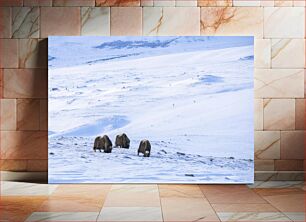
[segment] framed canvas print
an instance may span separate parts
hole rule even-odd
[[[54,36],[48,38],[48,137],[49,169],[48,173],[49,183],[234,183],[253,183],[254,177],[253,73],[254,54],[253,49],[254,39],[248,36],[230,37],[185,36],[165,37],[84,37]]]

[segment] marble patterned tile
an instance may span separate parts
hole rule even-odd
[[[52,6],[52,0],[23,0],[24,6]]]
[[[298,7],[264,7],[264,38],[304,38],[305,28],[305,9]]]
[[[259,7],[201,7],[201,35],[225,35],[238,36],[253,35],[257,38],[261,38],[263,35],[263,8]]]
[[[143,7],[143,35],[149,36],[153,36],[182,35],[187,36],[200,35],[200,8],[196,7]],[[188,16],[192,14],[194,16]]]
[[[302,194],[305,193],[301,188],[297,188],[291,187],[289,188],[275,188],[271,189],[267,188],[263,189],[264,188],[258,188],[254,189],[254,191],[264,198],[267,197],[280,196],[285,195],[289,196],[298,194]]]
[[[108,36],[110,35],[110,8],[108,7],[82,7],[81,10],[81,35]]]
[[[293,0],[293,6],[296,7],[305,7],[306,6],[306,2],[303,0]]]
[[[111,35],[114,36],[130,36],[142,35],[142,8],[140,7],[112,7],[111,10],[111,18],[110,25]]]
[[[255,39],[254,44],[254,53],[255,57],[254,62],[254,67],[257,68],[271,68],[271,40],[269,39]]]
[[[160,200],[157,185],[113,185],[105,200],[104,207],[159,207],[160,205]]]
[[[17,197],[12,197],[2,196],[1,194],[0,203],[0,221],[25,221],[28,216],[39,207],[39,206],[45,198],[46,197],[27,197],[23,196]]]
[[[275,160],[275,170],[278,171],[303,171],[304,169],[304,161],[302,160]]]
[[[274,169],[274,160],[267,160],[255,159],[254,162],[254,170],[257,171],[273,171]]]
[[[296,99],[295,102],[295,129],[298,130],[304,130],[305,128],[305,101],[306,103],[305,99]]]
[[[289,159],[293,160],[304,159],[305,141],[305,131],[281,131],[281,159]]]
[[[80,35],[80,21],[81,23],[80,14],[80,8],[78,7],[42,7],[41,10],[41,38],[47,38],[48,36],[57,35],[61,35],[70,36]]]
[[[274,0],[274,6],[277,7],[292,7],[293,5],[293,0]]]
[[[97,220],[98,221],[151,221],[163,221],[162,216],[161,208],[159,207],[103,207],[101,211]]]
[[[263,130],[263,99],[254,99],[254,129],[257,130]]]
[[[31,196],[33,199],[33,196],[44,196],[51,195],[57,187],[59,185],[39,184],[31,183],[17,182],[5,181],[1,181],[1,197],[6,196]]]
[[[274,5],[274,0],[261,0],[261,6],[266,7],[273,7]]]
[[[198,6],[205,7],[211,7],[216,6],[223,7],[232,6],[233,4],[233,0],[198,0]]]
[[[254,74],[254,90],[255,98],[304,98],[304,69],[255,69]]]
[[[176,0],[153,0],[153,3],[154,7],[174,7],[176,2]]]
[[[97,199],[99,198],[93,199],[91,199],[85,196],[78,196],[80,197],[70,196],[60,197],[51,195],[53,196],[48,197],[37,210],[39,212],[99,212],[103,206],[104,200],[103,198]]]
[[[161,198],[168,197],[177,197],[196,198],[204,198],[204,196],[200,189],[197,185],[186,185],[188,184],[183,185],[179,185],[171,184],[172,185],[160,184],[162,185],[158,185],[159,189],[159,193]]]
[[[284,214],[290,219],[295,222],[304,222],[305,220],[305,212],[281,212]]]
[[[264,99],[264,130],[291,130],[295,128],[295,100],[293,99]]]
[[[47,98],[47,69],[4,69],[4,85],[3,94],[5,98]]]
[[[2,158],[7,159],[33,159],[33,154],[35,154],[35,159],[48,159],[48,149],[47,151],[48,145],[47,132],[41,131],[1,131],[1,154]]]
[[[11,8],[9,7],[0,7],[0,38],[10,38],[11,36],[11,15],[12,17]]]
[[[39,125],[40,105],[40,101],[37,99],[17,99],[17,130],[39,130]]]
[[[261,1],[259,0],[233,0],[233,6],[236,7],[242,6],[246,7],[250,7],[254,6],[259,7],[261,5]]]
[[[303,181],[255,181],[254,184],[247,186],[254,189],[255,188],[277,188],[275,189],[284,188],[302,188],[304,183]]]
[[[29,222],[32,221],[78,221],[91,221],[89,222],[96,221],[96,220],[99,214],[99,212],[33,212],[25,221]]]
[[[304,98],[306,98],[306,68],[304,71]],[[306,60],[306,57],[305,58]]]
[[[95,6],[95,0],[53,0],[53,6],[60,6],[64,7],[71,6]]]
[[[31,159],[33,160],[29,159],[31,160],[27,160],[27,171],[30,172],[47,172],[48,170],[48,159],[43,160],[39,160]]]
[[[255,180],[260,181],[303,181],[304,179],[304,173],[301,171],[255,171]]]
[[[212,206],[217,213],[226,212],[254,212],[277,212],[278,210],[270,204],[266,203],[263,203],[259,204],[212,204]]]
[[[48,100],[46,99],[41,99],[40,102],[40,107],[39,124],[39,129],[42,130],[48,130]]]
[[[255,131],[254,134],[254,138],[255,144],[254,142],[255,159],[280,159],[280,132],[278,131]]]
[[[4,98],[3,97],[3,69],[0,69],[0,99]]]
[[[239,213],[233,212],[222,212],[217,214],[222,221],[263,221],[267,222],[270,221],[274,221],[279,222],[284,221],[288,222],[291,221],[290,219],[283,214],[279,212],[237,212]]]
[[[1,159],[0,162],[0,170],[3,171],[7,171],[22,172],[27,170],[27,160],[17,160]]]
[[[175,6],[182,7],[196,7],[197,5],[197,0],[176,0],[175,2]]]
[[[47,39],[20,39],[19,42],[19,68],[47,68]]]
[[[0,129],[3,130],[16,130],[17,117],[16,106],[16,100],[14,99],[1,99],[0,102],[0,116],[1,114]]]
[[[48,172],[24,172],[26,171],[21,172],[5,171],[1,171],[0,174],[2,180],[5,181],[13,181],[17,182],[24,181],[30,181],[33,183],[37,182],[38,183],[47,183],[48,181]]]
[[[59,185],[58,187],[52,195],[52,196],[57,197],[76,197],[94,199],[105,199],[109,191],[110,191],[111,185],[105,184],[77,184],[66,184],[62,185]]]
[[[264,200],[257,194],[252,190],[250,189],[245,185],[199,185],[206,198],[207,198],[210,203],[215,204],[219,203],[228,204],[241,203],[239,204],[245,203],[249,203],[247,204],[254,203],[252,204],[262,203],[266,203],[266,201]]]
[[[272,39],[272,47],[271,58],[272,68],[304,68],[305,66],[305,40],[303,39]],[[294,59],[287,59],[289,58],[293,58],[294,56]]]
[[[134,7],[140,6],[140,0],[96,0],[96,6],[113,6],[113,7],[115,6],[120,7],[118,6],[126,7],[133,6],[131,7],[135,6]]]
[[[303,212],[305,209],[305,202],[304,198],[305,196],[305,192],[299,189],[285,188],[281,188],[283,189],[262,189],[255,192],[257,192],[267,201],[276,208],[282,212]]]
[[[141,6],[145,7],[152,6],[153,6],[154,2],[154,0],[141,0]]]
[[[191,198],[169,197],[165,198],[161,198],[161,202],[164,222],[165,221],[211,221],[219,221],[219,220],[209,202],[204,198]]]
[[[38,7],[13,7],[12,12],[12,37],[15,38],[39,38],[39,28],[40,12]]]
[[[18,68],[18,40],[14,39],[0,39],[0,68]]]
[[[15,6],[22,6],[23,4],[23,0],[0,0],[0,7]]]

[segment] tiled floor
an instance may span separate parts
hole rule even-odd
[[[105,185],[101,184],[85,185],[54,185],[13,182],[1,182],[0,217],[0,221],[110,221],[185,221],[255,221],[305,221],[305,188],[303,182],[268,182],[264,183],[258,182],[251,186],[241,185],[160,185],[152,184],[146,185],[142,184],[136,185]]]

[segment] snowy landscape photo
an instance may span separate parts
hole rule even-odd
[[[253,69],[254,57],[254,38],[247,36],[232,37],[214,36],[135,37],[87,37],[49,36],[48,42],[48,183],[194,183],[198,184],[221,183],[254,183]]]

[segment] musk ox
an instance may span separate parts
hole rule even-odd
[[[151,146],[150,142],[149,141],[145,139],[144,141],[143,139],[140,143],[138,151],[138,156],[139,154],[139,153],[143,153],[144,155],[144,157],[148,157],[150,156]]]
[[[104,152],[107,153],[111,153],[112,151],[112,143],[108,136],[106,135],[104,135],[100,141],[101,141],[101,142],[104,146]]]
[[[96,137],[94,145],[94,151],[96,151],[96,149],[99,149],[99,151],[104,150],[105,153],[111,153],[112,149],[112,143],[108,136],[106,135],[102,136],[104,137],[97,136],[99,137]]]
[[[101,149],[105,148],[101,146],[100,145],[101,136],[97,136],[94,141],[94,145],[93,149],[96,153],[97,148],[101,153]]]
[[[115,143],[115,147],[126,148],[128,149],[130,146],[130,141],[126,134],[124,132],[123,134],[117,135],[116,138]]]

